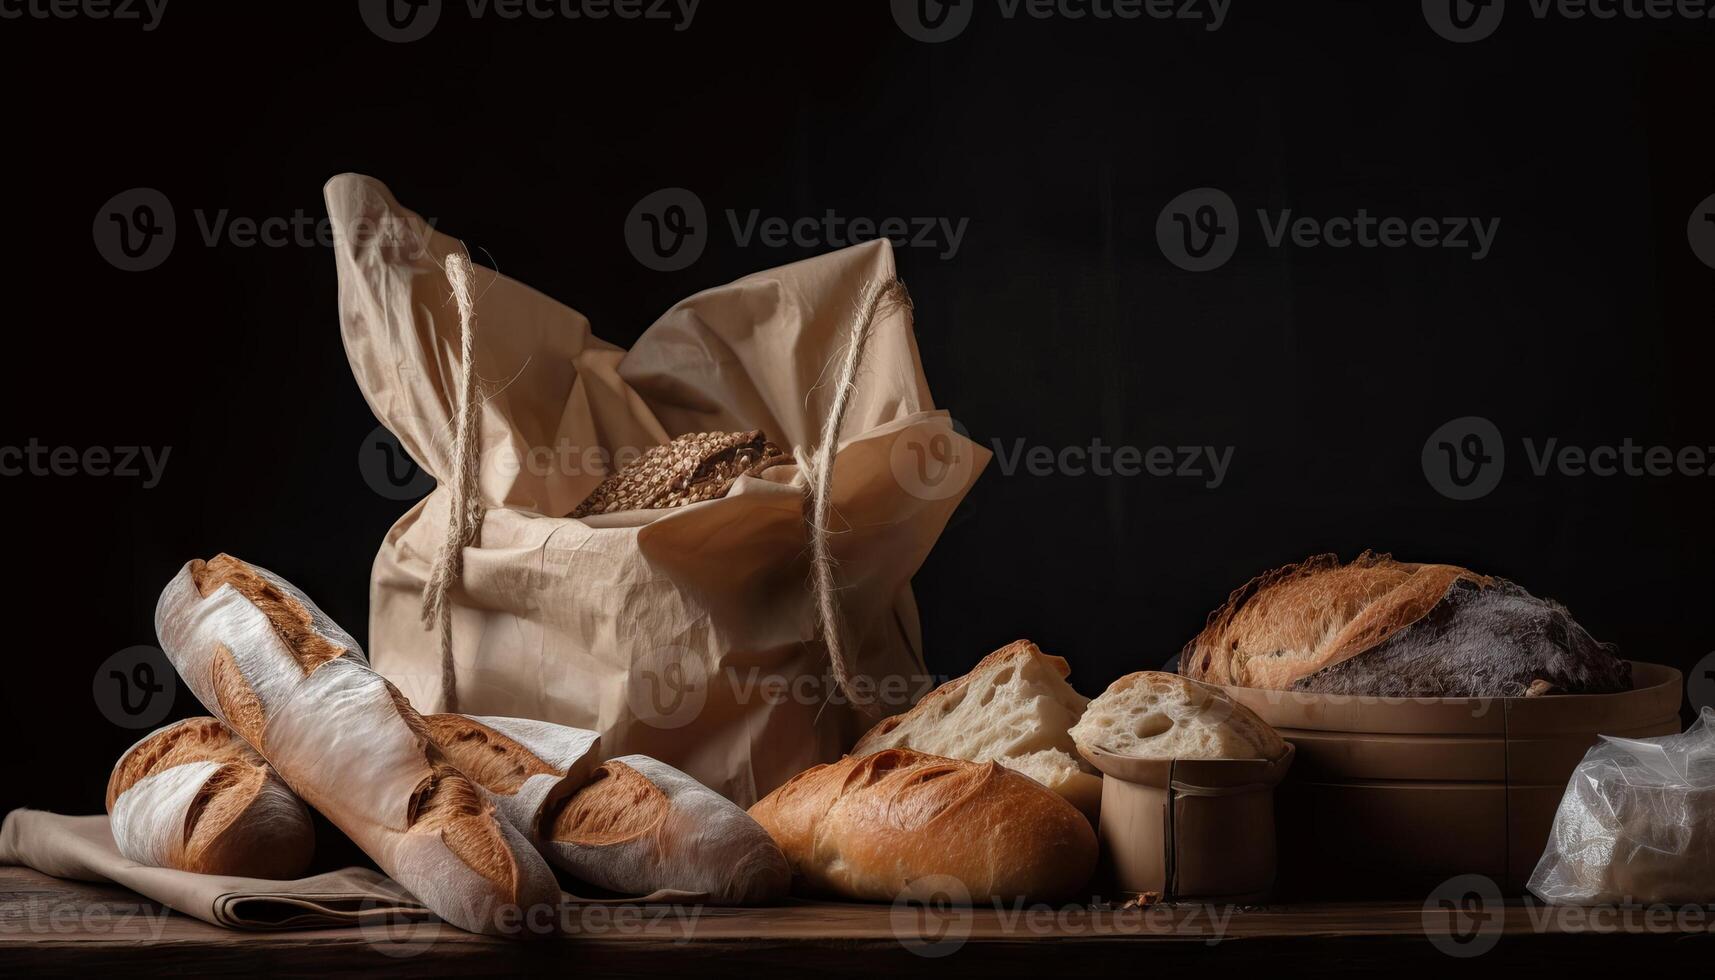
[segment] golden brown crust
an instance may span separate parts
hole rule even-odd
[[[232,652],[223,645],[216,648],[211,664],[211,682],[220,711],[230,728],[251,745],[259,749],[264,748],[263,736],[267,719],[261,701],[242,676]]]
[[[181,764],[208,761],[223,763],[240,762],[259,767],[265,764],[259,756],[216,718],[202,717],[186,720],[156,733],[127,752],[114,768],[106,791],[105,806],[110,813],[119,796],[146,777]]]
[[[1180,674],[1210,684],[1284,689],[1300,678],[1368,651],[1423,617],[1443,599],[1456,581],[1465,579],[1487,588],[1494,580],[1457,566],[1405,563],[1367,551],[1344,566],[1334,554],[1324,554],[1262,574],[1234,592],[1223,605],[1210,614],[1204,630],[1181,651]]]
[[[1089,822],[1065,799],[1026,777],[994,762],[980,764],[932,756],[904,749],[892,749],[807,770],[754,805],[749,813],[770,833],[807,889],[861,899],[893,901],[916,881],[944,875],[957,880],[973,900],[1026,897],[1050,902],[1071,897],[1088,882],[1096,861],[1097,843]]]
[[[656,832],[666,820],[671,805],[665,793],[646,777],[629,766],[617,761],[609,761],[596,769],[588,783],[565,803],[553,820],[550,835],[551,840],[591,847],[604,847],[624,843]]]
[[[513,739],[468,717],[455,714],[421,716],[430,738],[441,750],[448,761],[479,785],[496,794],[512,795],[532,776],[558,774],[551,766]]]
[[[508,843],[499,830],[493,810],[470,781],[451,765],[433,764],[428,775],[411,799],[408,811],[409,833],[438,833],[450,851],[468,866],[512,894],[516,889],[518,870]]]
[[[995,665],[1021,657],[1038,656],[1049,662],[1063,679],[1070,675],[1069,663],[1063,658],[1043,653],[1032,641],[1021,639],[1008,644],[986,656],[966,674],[943,683],[925,695],[908,711],[881,720],[857,740],[850,754],[856,756],[868,755],[878,750],[880,741],[906,722],[945,709],[947,702],[964,689],[972,677],[979,676]]]
[[[192,579],[200,594],[206,598],[223,585],[230,585],[265,615],[306,676],[322,663],[342,656],[347,651],[320,634],[315,628],[313,618],[308,609],[294,597],[282,591],[242,561],[224,553],[206,562],[194,561],[190,564]]]

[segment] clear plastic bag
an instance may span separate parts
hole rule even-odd
[[[1529,890],[1547,903],[1564,905],[1699,904],[1715,902],[1715,708],[1704,708],[1698,721],[1682,734],[1645,739],[1603,738],[1576,767],[1557,812],[1545,852],[1528,883]]]

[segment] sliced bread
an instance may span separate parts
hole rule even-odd
[[[1032,641],[1018,640],[990,654],[966,675],[946,682],[922,698],[910,711],[883,720],[857,741],[850,754],[862,757],[885,749],[905,748],[928,754],[975,762],[996,761],[1046,785],[1093,818],[1099,808],[1100,780],[1077,756],[1068,731],[1083,714],[1088,701],[1065,681],[1070,665],[1062,658],[1045,654]]]

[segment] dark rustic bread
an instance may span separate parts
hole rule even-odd
[[[1400,697],[1527,696],[1549,693],[1605,693],[1630,689],[1630,669],[1609,644],[1598,643],[1559,604],[1537,598],[1514,583],[1451,565],[1405,563],[1366,552],[1348,565],[1326,554],[1264,574],[1233,593],[1181,653],[1180,673],[1210,683],[1305,692]]]

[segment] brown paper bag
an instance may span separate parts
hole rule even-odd
[[[884,239],[752,276],[697,294],[658,319],[629,353],[595,338],[585,317],[516,281],[474,265],[473,363],[481,398],[477,428],[480,525],[450,591],[453,689],[462,712],[539,719],[599,731],[608,756],[642,753],[675,765],[744,806],[812,764],[833,760],[869,724],[833,686],[810,580],[805,474],[795,464],[740,478],[726,497],[674,509],[567,518],[602,479],[643,451],[684,433],[759,429],[788,452],[817,446],[860,295],[894,275],[892,250]],[[336,236],[342,332],[353,372],[373,411],[439,486],[392,527],[373,565],[369,646],[372,662],[424,712],[445,710],[439,636],[421,618],[424,588],[448,532],[461,390],[461,321],[444,262],[464,248],[401,206],[373,179],[345,174],[324,189]],[[832,479],[832,544],[848,669],[883,713],[901,710],[930,688],[909,581],[990,455],[959,435],[933,404],[917,354],[908,309],[890,305],[875,316],[839,435]]]

